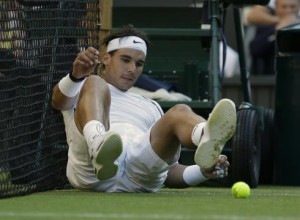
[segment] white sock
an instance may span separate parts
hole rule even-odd
[[[200,142],[202,134],[203,129],[206,123],[207,122],[202,122],[198,124],[193,128],[193,130],[191,136],[192,141],[194,145],[198,146]]]
[[[98,141],[100,139],[95,137],[102,137],[105,132],[105,128],[103,124],[99,121],[95,120],[92,120],[85,124],[85,125],[83,129],[83,134],[87,142],[87,146],[88,144],[90,155],[93,147],[95,149],[99,145]]]
[[[195,186],[209,179],[203,175],[201,171],[199,166],[197,165],[192,165],[187,167],[186,168],[183,173],[183,178],[184,182],[190,186]]]

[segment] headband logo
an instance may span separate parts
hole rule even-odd
[[[137,43],[141,44],[143,43],[135,40],[133,40],[133,43]]]

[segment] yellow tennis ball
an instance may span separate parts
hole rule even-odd
[[[250,190],[251,192],[249,185],[247,183],[243,182],[239,181],[241,182],[236,182],[232,187],[232,193],[235,198],[248,198],[250,195]]]

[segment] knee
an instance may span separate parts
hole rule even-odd
[[[70,165],[69,162],[67,164],[66,175],[70,184],[75,188],[80,190],[87,191],[96,191],[96,186],[99,181],[98,181],[95,176],[94,178],[92,174],[94,172],[93,168],[90,172],[90,170],[86,170],[78,169],[78,166]]]
[[[171,117],[177,117],[175,118],[181,117],[185,118],[186,116],[192,112],[192,111],[191,107],[185,104],[176,104],[176,105],[172,107],[169,111]]]
[[[84,108],[88,106],[96,105],[94,104],[96,103],[101,103],[101,106],[104,102],[106,105],[110,105],[111,97],[110,98],[110,93],[108,85],[103,79],[98,76],[94,75],[92,75],[88,77],[87,78],[80,92],[78,99],[78,103],[77,107],[79,110],[80,106]]]
[[[92,75],[88,77],[87,78],[81,91],[86,92],[93,92],[95,94],[103,94],[109,91],[109,88],[105,80],[100,77],[96,75]],[[97,93],[100,92],[102,93]]]
[[[177,104],[171,108],[173,110],[180,113],[188,112],[192,111],[191,107],[185,104]]]

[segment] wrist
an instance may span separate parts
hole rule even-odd
[[[87,77],[85,76],[80,78],[76,78],[73,74],[73,70],[71,70],[69,74],[70,79],[74,82],[76,83],[81,82]]]
[[[202,173],[200,167],[197,165],[192,165],[187,167],[186,167],[183,173],[183,178],[184,182],[190,186],[195,186],[209,179]]]
[[[84,83],[84,78],[83,80],[79,82],[75,82],[71,79],[70,74],[69,74],[62,78],[58,84],[58,86],[62,94],[68,97],[74,97],[78,94],[82,87]]]
[[[205,171],[201,168],[200,167],[200,171],[203,176],[208,179],[211,177],[208,177]]]

